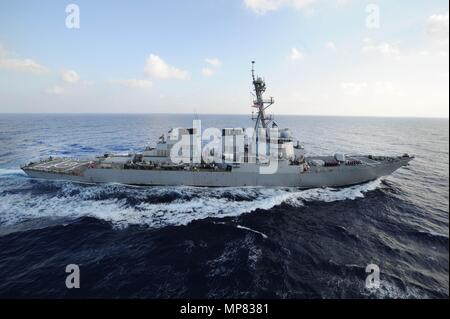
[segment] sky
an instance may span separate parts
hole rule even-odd
[[[248,114],[252,110],[251,61],[256,60],[256,73],[264,78],[267,84],[266,97],[273,96],[276,102],[269,111],[276,114],[359,116],[449,117],[449,4],[447,0],[240,0],[192,0],[112,1],[0,0],[0,113],[191,113]]]

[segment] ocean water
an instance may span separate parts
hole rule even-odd
[[[449,298],[449,119],[408,119],[282,116],[276,118],[280,127],[290,127],[310,154],[331,154],[338,152],[400,155],[404,153],[414,154],[416,158],[410,165],[383,179],[352,187],[303,190],[292,188],[248,188],[136,187],[116,184],[92,185],[29,179],[20,169],[20,165],[41,157],[62,156],[89,157],[107,152],[141,151],[171,127],[190,126],[194,117],[189,115],[0,115],[0,297],[63,298],[81,297],[96,298],[346,298]],[[250,127],[248,116],[200,115],[203,127]],[[81,272],[81,289],[67,289],[65,267],[69,264],[78,264]],[[367,289],[365,269],[370,263],[380,267],[380,289]]]

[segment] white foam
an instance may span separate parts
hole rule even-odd
[[[118,226],[126,226],[130,224],[140,224],[158,227],[169,225],[184,225],[194,220],[210,217],[223,217],[236,216],[259,209],[268,210],[283,203],[295,206],[300,206],[309,201],[318,201],[329,202],[343,200],[351,200],[363,197],[365,192],[375,189],[380,186],[381,182],[376,181],[361,185],[338,189],[327,188],[321,189],[301,190],[294,188],[253,188],[249,187],[237,188],[156,187],[130,187],[123,185],[112,184],[106,185],[82,185],[66,182],[35,182],[32,187],[36,188],[52,186],[48,193],[43,192],[23,191],[8,192],[8,189],[20,190],[24,188],[30,188],[29,179],[20,179],[14,178],[0,185],[0,190],[6,190],[0,194],[0,225],[10,225],[37,218],[77,218],[85,216],[89,216],[109,221]],[[158,198],[168,197],[167,202],[157,203]],[[131,205],[129,199],[137,204]]]
[[[337,189],[329,188],[312,189],[303,191],[300,197],[304,200],[309,201],[316,200],[314,201],[331,202],[343,200],[354,200],[358,198],[363,198],[365,193],[376,189],[381,186],[382,183],[380,179],[373,181],[360,185]]]
[[[269,238],[268,237],[267,235],[259,231],[246,227],[245,226],[237,225],[236,227],[240,229],[246,230],[256,233],[260,235],[265,239]]]
[[[25,172],[20,169],[0,169],[0,177],[8,177],[15,176],[19,175],[26,176]]]
[[[405,290],[399,287],[394,283],[386,280],[380,280],[380,287],[376,289],[366,289],[362,290],[362,295],[369,297],[374,297],[380,299],[429,299],[430,297],[425,293],[416,288],[412,285],[407,285]]]

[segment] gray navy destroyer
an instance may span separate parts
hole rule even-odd
[[[236,128],[222,129],[214,147],[197,147],[194,142],[201,134],[199,127],[173,129],[161,136],[155,147],[148,147],[141,153],[119,154],[106,154],[87,160],[68,158],[49,158],[36,162],[32,162],[20,168],[33,178],[70,181],[86,183],[119,183],[137,185],[181,185],[215,187],[228,187],[251,186],[313,188],[324,187],[339,187],[364,183],[390,174],[409,163],[414,157],[407,154],[399,156],[385,156],[349,154],[336,154],[328,156],[307,156],[299,141],[295,140],[289,129],[279,129],[272,116],[266,115],[266,109],[274,103],[273,98],[267,99],[262,98],[267,86],[261,77],[256,77],[252,67],[252,75],[255,99],[253,105],[256,109],[253,119],[255,125],[250,129]],[[259,143],[264,140],[264,144]]]

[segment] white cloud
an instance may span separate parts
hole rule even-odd
[[[290,59],[293,61],[300,61],[304,59],[304,55],[300,50],[296,48],[292,48],[291,51],[290,55]]]
[[[375,81],[374,89],[375,93],[384,94],[394,94],[399,92],[393,82],[389,81],[377,81],[376,83]]]
[[[373,52],[381,54],[385,56],[398,56],[400,53],[400,51],[396,45],[393,45],[386,42],[377,42],[374,40],[370,38],[366,38],[363,40],[363,44],[362,51],[365,53],[373,53]]]
[[[207,77],[209,77],[213,76],[215,72],[214,71],[213,69],[209,68],[203,68],[202,70],[202,74]]]
[[[316,2],[316,0],[294,0],[290,1],[292,2],[294,7],[300,10]]]
[[[7,69],[28,72],[30,72],[38,74],[43,74],[48,73],[48,69],[34,61],[35,60],[27,59],[0,59],[0,69]]]
[[[152,87],[152,82],[148,80],[132,79],[123,79],[119,80],[112,80],[108,81],[108,83],[113,84],[115,84],[127,87],[134,88],[142,88],[147,89]]]
[[[442,44],[449,44],[449,13],[440,15],[433,15],[428,18],[426,27],[427,33],[430,37],[436,40]]]
[[[368,86],[369,85],[365,82],[344,82],[340,84],[341,89],[345,91],[343,92],[347,95],[351,95],[355,96],[361,94]]]
[[[67,93],[67,90],[64,88],[56,85],[46,90],[46,93],[56,95],[61,95]]]
[[[287,6],[293,7],[299,10],[301,10],[318,0],[244,0],[246,7],[250,9],[256,13],[262,15],[270,11],[276,11],[282,7]]]
[[[394,95],[401,96],[402,93],[392,81],[373,81],[371,82],[344,82],[340,83],[340,86],[343,91],[345,95],[352,96],[367,97],[365,98],[376,96],[390,96]]]
[[[76,71],[72,70],[66,70],[68,71],[64,71],[61,76],[63,81],[67,83],[77,83],[80,79],[80,77]]]
[[[147,60],[144,70],[147,75],[155,78],[162,79],[177,79],[181,80],[188,79],[189,76],[188,72],[169,65],[161,58],[157,55],[151,54]]]
[[[245,5],[256,13],[259,14],[264,14],[269,11],[273,11],[278,10],[281,5],[287,1],[281,0],[244,0]]]
[[[216,72],[221,66],[222,65],[221,61],[217,58],[206,58],[205,61],[209,66],[202,68],[202,70],[201,71],[204,76],[209,77],[213,76]]]
[[[337,50],[337,48],[334,42],[330,41],[326,43],[325,46],[326,48],[330,50],[335,51]]]
[[[349,0],[337,0],[337,4],[338,6],[342,6],[346,5],[351,1]]]
[[[33,60],[28,58],[24,59],[20,59],[8,57],[8,53],[6,49],[2,46],[0,46],[0,69],[6,69],[18,71],[29,72],[39,74],[43,74],[48,73],[48,69]]]
[[[208,64],[214,67],[220,67],[222,63],[221,62],[218,58],[207,58],[206,57],[205,62]]]

